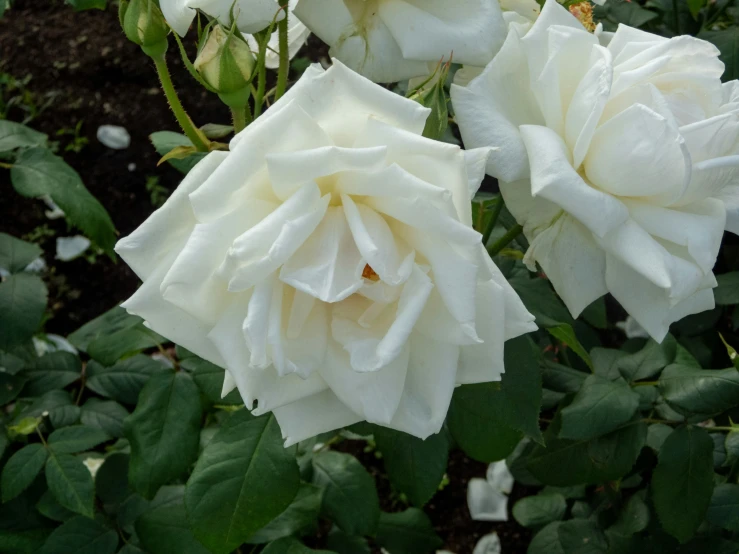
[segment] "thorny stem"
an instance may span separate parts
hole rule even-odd
[[[165,95],[169,103],[170,107],[182,130],[198,151],[205,152],[209,152],[209,146],[206,139],[203,138],[186,112],[180,101],[173,84],[171,78],[164,55],[153,58],[158,75]]]
[[[280,4],[285,16],[278,24],[279,54],[279,65],[276,89],[275,94],[275,102],[284,94],[286,89],[289,70],[288,24],[288,9],[286,0],[281,0]]]
[[[237,134],[241,131],[246,127],[246,110],[243,108],[232,108],[231,110],[234,128],[234,134]]]
[[[42,443],[46,448],[47,444],[43,436],[38,427],[37,425],[35,428],[35,430],[40,439]]]
[[[12,169],[13,165],[13,164],[6,163],[0,162],[0,167],[7,169]]]
[[[505,234],[492,245],[488,248],[488,252],[491,257],[496,255],[511,242],[522,233],[523,229],[522,225],[516,224],[509,229]]]
[[[269,36],[258,36],[259,46],[259,50],[257,59],[258,81],[257,90],[255,96],[255,101],[254,118],[256,119],[261,114],[266,86],[266,69],[265,60],[267,47]]]

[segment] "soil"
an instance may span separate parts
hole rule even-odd
[[[152,64],[137,46],[127,40],[120,29],[115,8],[74,13],[62,0],[18,0],[0,21],[0,72],[21,79],[28,78],[26,104],[47,105],[29,124],[60,143],[59,153],[79,173],[88,189],[107,208],[121,237],[137,228],[154,209],[144,183],[153,176],[169,191],[174,190],[182,175],[167,164],[157,167],[159,157],[147,138],[157,130],[179,131],[160,90]],[[138,279],[126,265],[99,254],[93,264],[82,258],[66,263],[54,259],[56,237],[77,234],[62,220],[49,220],[44,216],[45,205],[37,200],[25,199],[14,192],[7,171],[0,169],[0,232],[27,237],[36,235],[48,266],[51,317],[46,324],[47,332],[65,335],[129,297],[138,288]],[[444,542],[444,548],[456,554],[471,554],[478,539],[487,533],[498,532],[505,554],[524,554],[531,534],[515,522],[491,523],[472,521],[467,510],[466,491],[469,478],[485,476],[486,465],[466,458],[459,450],[450,454],[448,473],[450,483],[424,508]],[[229,122],[229,113],[219,100],[194,83],[171,44],[168,58],[173,79],[185,107],[198,124]],[[376,478],[384,510],[400,511],[379,459],[358,449],[355,453]],[[121,125],[129,131],[132,139],[129,149],[112,151],[96,140],[97,128],[103,124]],[[73,128],[82,121],[80,135],[89,141],[80,152],[64,151],[72,137],[57,135],[60,130]],[[313,37],[299,55],[313,62],[327,59],[326,47]],[[28,114],[18,106],[8,111],[7,118],[21,122]],[[510,505],[525,492],[519,487],[514,490]],[[4,103],[12,96],[0,83]]]
[[[494,532],[499,536],[503,554],[524,554],[532,537],[531,531],[521,526],[511,518],[508,522],[485,522],[472,520],[467,506],[467,486],[471,478],[485,478],[488,464],[478,462],[467,457],[459,450],[451,450],[449,457],[447,471],[448,484],[435,494],[423,509],[431,520],[436,531],[444,541],[444,549],[457,554],[471,554],[480,538]],[[379,495],[382,510],[388,512],[402,511],[408,507],[393,488],[383,468],[382,460],[377,457],[374,450],[366,450],[364,441],[344,441],[335,448],[354,455],[374,477]],[[533,490],[516,483],[509,499],[509,511],[518,499],[533,494]]]

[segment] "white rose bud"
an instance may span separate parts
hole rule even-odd
[[[157,0],[121,0],[119,7],[119,19],[125,34],[128,39],[141,47],[147,55],[155,57],[163,55],[167,48],[167,36],[170,31],[162,13]]]
[[[471,198],[481,183],[489,149],[467,150],[421,137],[429,110],[368,81],[336,61],[328,71],[312,65],[289,92],[230,142],[230,152],[212,152],[197,165],[163,206],[115,248],[145,283],[123,306],[143,318],[151,329],[227,370],[223,393],[237,387],[247,407],[259,414],[274,411],[288,445],[318,434],[366,420],[423,438],[441,430],[455,385],[499,380],[503,371],[504,341],[536,328],[531,315],[483,249],[480,234],[471,228]]]
[[[736,80],[722,85],[720,78],[724,70],[715,46],[687,35],[668,39],[622,25],[612,37],[591,34],[557,1],[548,0],[534,26],[524,35],[513,27],[499,53],[481,75],[464,87],[452,87],[452,102],[466,147],[499,146],[488,161],[487,172],[500,180],[506,205],[522,226],[531,244],[524,260],[533,271],[538,262],[574,316],[609,291],[651,336],[661,342],[673,321],[714,307],[713,291],[716,281],[712,272],[725,228],[739,233],[739,87]]]
[[[294,10],[296,16],[315,34],[331,47],[330,54],[371,80],[377,82],[392,82],[428,74],[428,63],[438,64],[441,59],[449,60],[452,55],[455,63],[483,66],[487,64],[502,45],[506,32],[506,27],[498,0],[458,0],[426,2],[410,2],[403,0],[384,0],[380,2],[368,2],[364,0],[300,0]]]
[[[247,103],[249,95],[249,86],[255,65],[255,59],[247,43],[238,31],[228,32],[219,25],[215,25],[210,31],[193,65],[205,82],[215,90],[227,105],[234,107],[243,107]]]

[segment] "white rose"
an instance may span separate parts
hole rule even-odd
[[[448,59],[452,54],[456,63],[485,66],[500,47],[505,37],[505,26],[497,0],[350,0],[301,0],[294,12],[308,28],[331,47],[330,54],[371,80],[377,82],[392,82],[428,74],[428,62],[438,63],[442,58]]]
[[[502,49],[481,75],[464,88],[452,87],[452,102],[466,147],[499,146],[488,161],[488,173],[498,178],[508,207],[522,226],[531,244],[525,259],[532,271],[538,261],[575,317],[595,299],[610,292],[654,339],[661,341],[673,321],[713,307],[714,267],[724,228],[738,232],[739,176],[739,96],[736,82],[720,84],[723,68],[717,49],[708,42],[685,36],[667,39],[621,25],[605,47],[556,1],[548,0],[538,20],[525,36],[512,28]]]
[[[285,96],[231,142],[231,152],[212,152],[191,171],[165,205],[115,248],[145,283],[123,307],[145,319],[150,328],[227,370],[224,394],[236,385],[249,408],[257,401],[256,414],[274,411],[288,444],[364,420],[425,437],[441,429],[455,385],[499,380],[503,371],[503,341],[535,329],[532,317],[482,248],[479,234],[471,228],[470,198],[481,182],[489,149],[464,150],[420,137],[429,110],[373,84],[337,62],[327,72],[314,64]]]
[[[290,0],[289,4],[288,21],[288,43],[289,59],[293,58],[307,41],[310,35],[310,30],[292,13],[298,0]],[[277,69],[279,66],[279,36],[276,31],[270,38],[265,57],[266,67],[272,69]],[[259,49],[259,45],[255,37],[246,33],[245,37],[251,49],[256,54]]]
[[[230,27],[231,23],[231,9],[235,17],[238,29],[244,33],[255,33],[264,29],[270,25],[273,20],[279,21],[286,16],[280,10],[277,0],[160,0],[160,7],[167,22],[180,36],[184,36],[196,15],[196,10],[199,9],[208,15],[217,19],[225,26]]]

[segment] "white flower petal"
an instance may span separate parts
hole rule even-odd
[[[387,365],[376,371],[362,373],[352,370],[349,361],[349,354],[337,344],[332,341],[329,345],[326,361],[319,370],[321,375],[340,400],[364,420],[374,423],[388,425],[395,414],[403,391],[409,360],[410,345],[405,345],[399,355]]]
[[[593,137],[584,165],[586,175],[594,185],[607,192],[621,196],[650,196],[669,199],[679,198],[685,190],[690,178],[690,156],[677,128],[673,123],[643,105],[635,104],[600,126]]]
[[[382,216],[369,207],[363,204],[357,204],[347,195],[342,195],[343,210],[357,248],[362,257],[383,282],[391,286],[396,286],[405,282],[410,275],[413,268],[414,254],[407,246],[397,240],[388,224]]]
[[[716,281],[712,274],[707,275],[694,293],[675,304],[665,291],[647,280],[640,274],[614,256],[607,254],[606,280],[610,292],[649,334],[656,342],[661,342],[669,330],[670,324],[692,314],[712,309],[715,307],[712,288],[716,286]]]
[[[362,419],[338,399],[336,395],[330,389],[325,391],[285,405],[272,410],[279,424],[286,448],[299,442],[313,437],[319,434],[355,424]]]
[[[543,118],[532,93],[527,72],[521,69],[527,65],[518,34],[512,30],[508,35],[503,47],[479,77],[471,81],[467,87],[452,85],[451,96],[456,118],[466,148],[497,147],[488,160],[486,173],[505,181],[511,181],[528,177],[529,166],[525,148],[519,134],[518,127],[524,124],[543,124]]]
[[[330,207],[319,225],[302,246],[282,267],[279,277],[282,281],[322,301],[331,303],[340,301],[357,291],[363,284],[362,275],[365,263],[355,243],[341,207]]]
[[[455,386],[455,374],[459,353],[459,347],[427,338],[415,332],[410,339],[410,358],[403,393],[395,415],[389,426],[394,429],[402,431],[423,439],[440,431],[446,416]]]
[[[537,236],[531,243],[526,255],[538,261],[557,292],[574,317],[578,317],[587,306],[608,292],[605,281],[605,253],[595,241],[591,232],[574,218],[568,215],[562,215],[552,226]]]
[[[535,126],[522,126],[521,131],[529,156],[531,168],[531,190],[533,196],[540,196],[557,204],[575,217],[596,235],[602,236],[626,220],[628,216],[626,208],[619,200],[588,185],[572,166],[570,154],[560,136],[547,127]]]
[[[384,313],[392,315],[388,324],[379,323],[369,326],[360,320],[354,320],[345,313],[345,307],[340,304],[335,305],[332,323],[332,335],[351,355],[351,367],[358,372],[374,372],[386,366],[399,356],[407,342],[433,288],[432,280],[415,265],[412,272],[404,285],[396,307],[387,306]]]
[[[175,245],[179,244],[191,233],[196,221],[187,196],[199,188],[226,159],[228,154],[224,152],[213,152],[200,161],[188,174],[179,186],[167,200],[164,205],[153,213],[146,221],[127,237],[120,239],[114,249],[142,280],[146,280],[162,261],[162,257]]]

